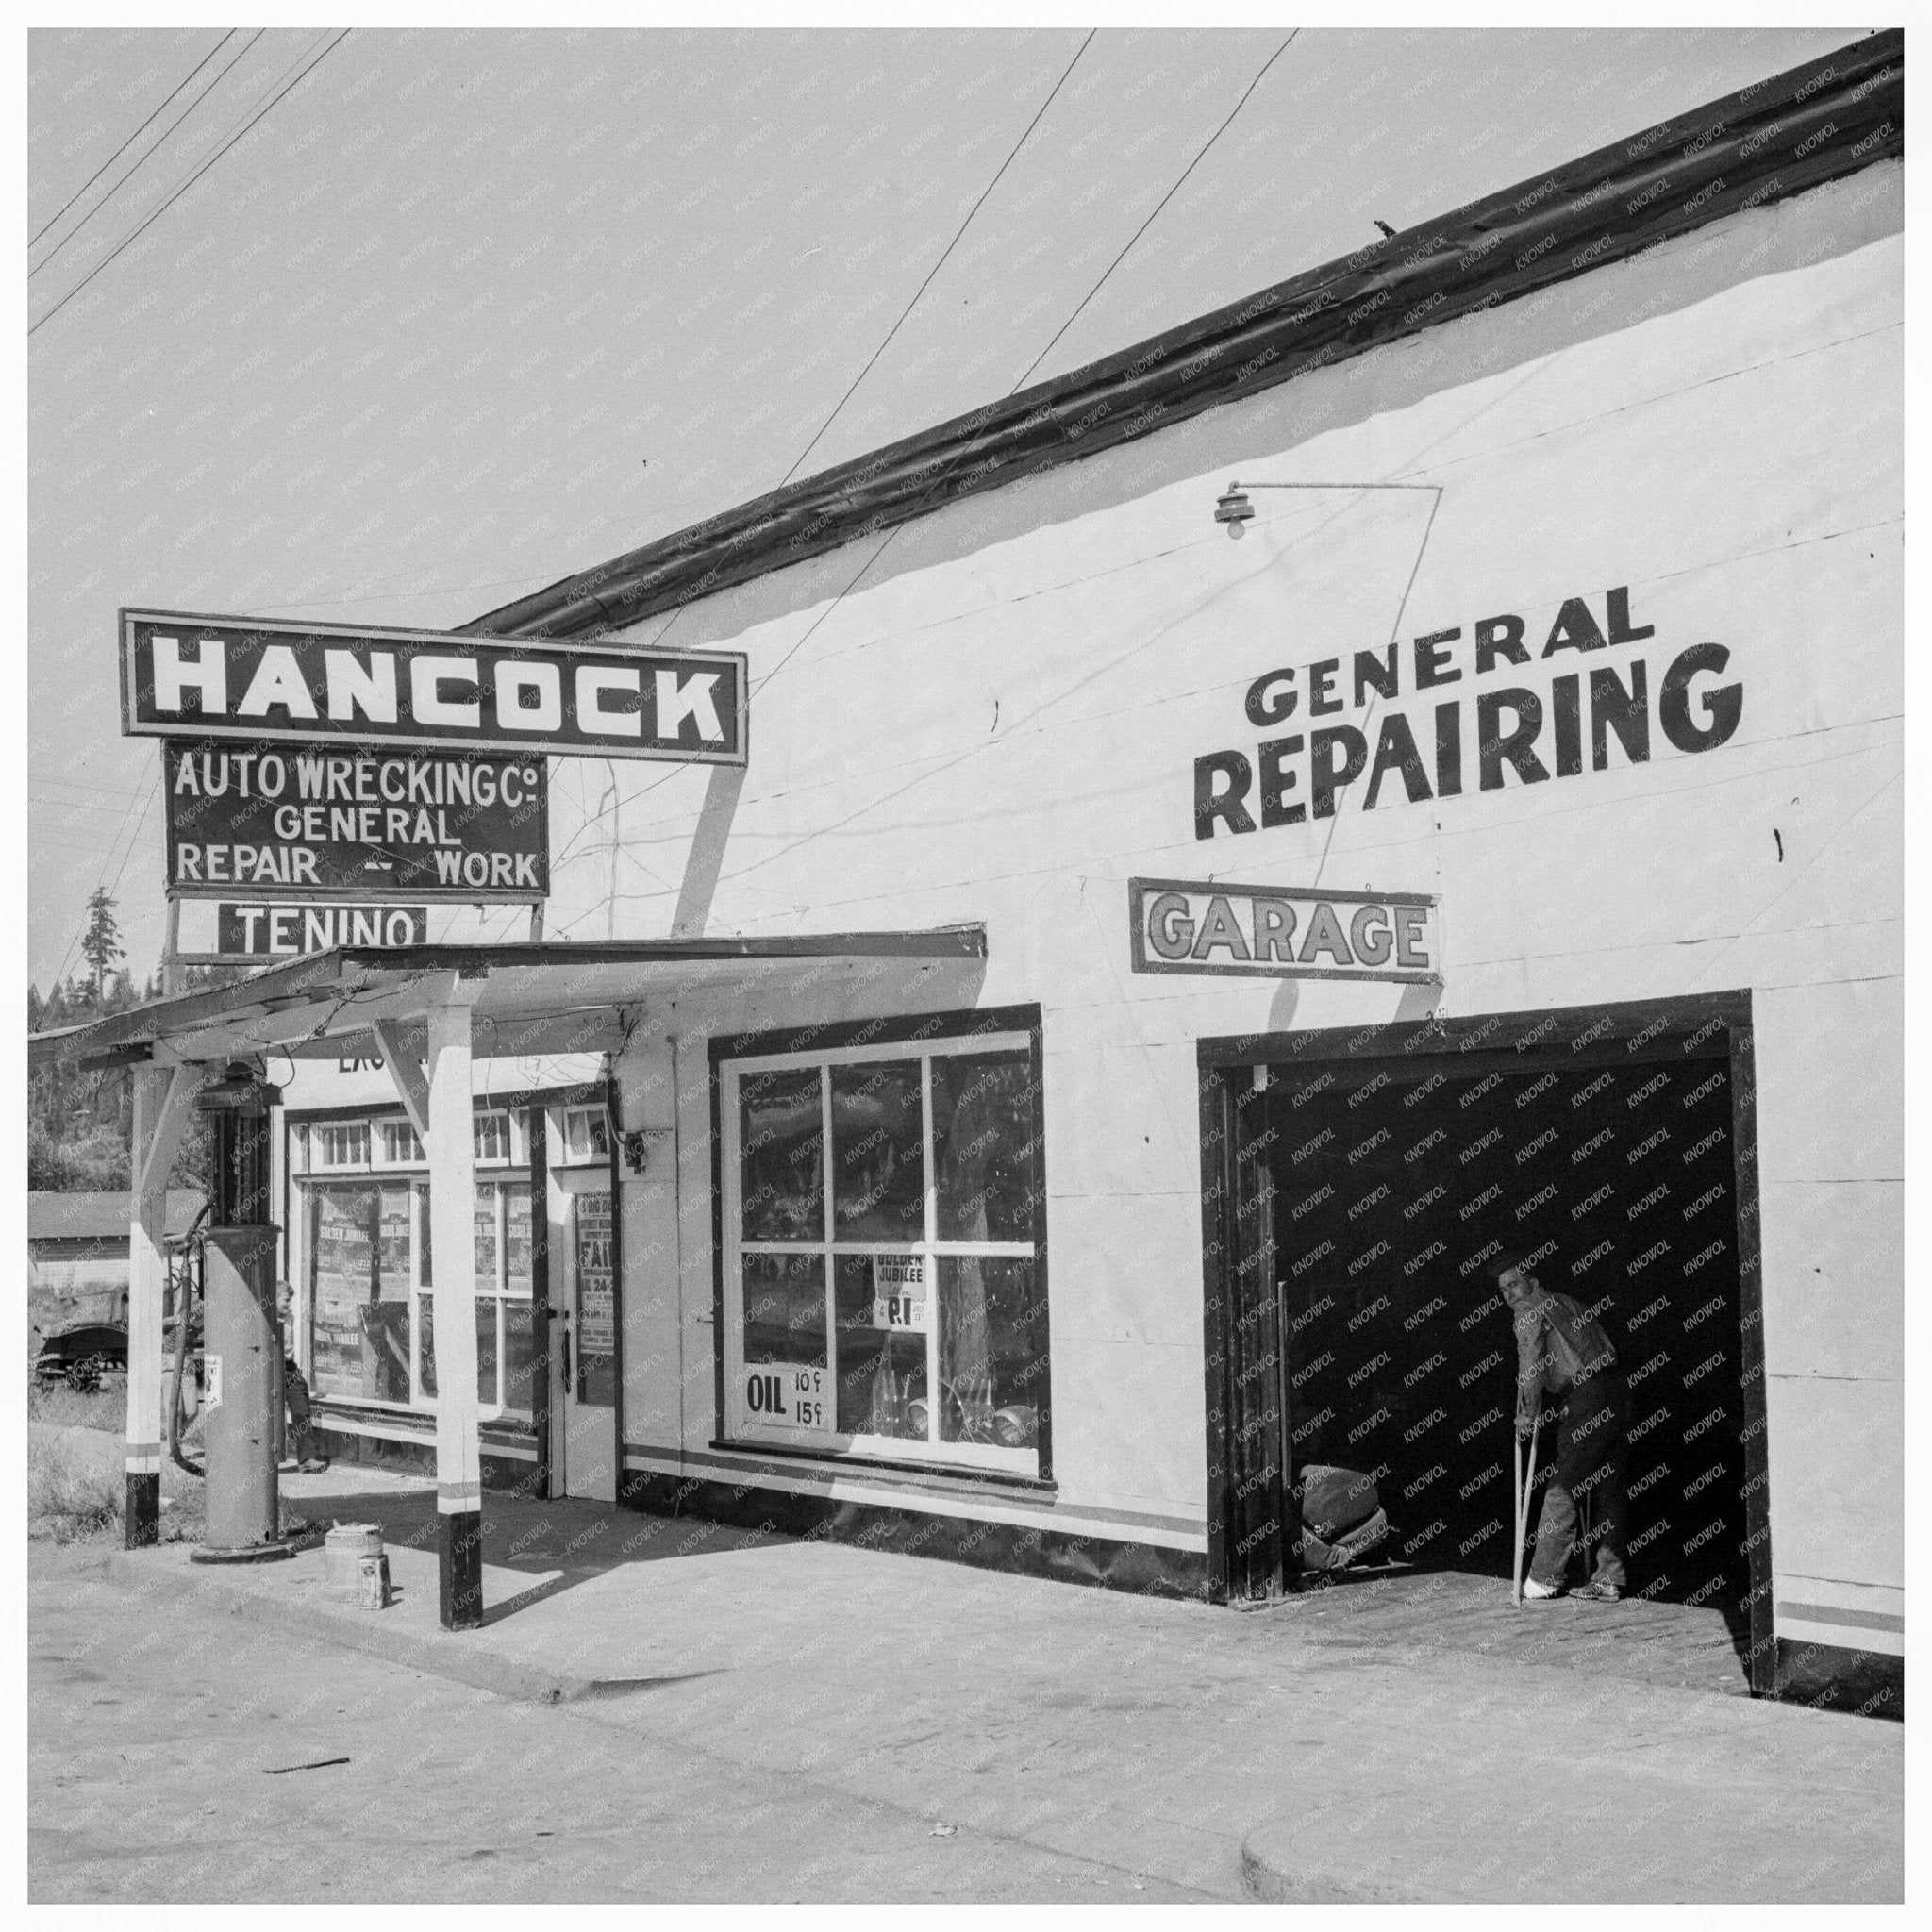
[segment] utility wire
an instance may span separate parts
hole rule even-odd
[[[1041,105],[977,200],[909,303],[829,415],[781,480],[779,488],[790,482],[912,311],[992,192],[1035,130],[1097,33],[1097,29],[1091,30]],[[787,655],[788,660],[844,597],[843,589]],[[680,605],[651,642],[654,647],[658,646],[688,605]],[[890,532],[859,575],[871,567],[896,532]],[[844,589],[849,591],[858,581],[856,576]],[[668,781],[668,774],[645,790]],[[759,683],[767,682],[785,660]],[[596,824],[601,811],[585,824]]]
[[[349,35],[351,29],[343,29],[298,74],[280,90],[157,208],[134,231],[27,330],[30,337],[61,310],[214,165],[227,152],[310,75]]]
[[[913,310],[979,211],[1045,114],[1098,31],[1091,30],[1005,160],[982,192],[910,301],[820,428],[784,476],[779,487],[791,481]]]
[[[48,222],[30,240],[27,245],[30,250],[63,217],[112,164],[188,86],[227,41],[232,38],[236,29],[229,29],[208,51],[191,72],[133,133],[129,135]]]
[[[107,885],[110,899],[117,891],[127,862],[161,783],[165,768],[163,763],[141,804],[140,813],[134,820],[126,849],[114,872],[112,883],[108,884],[105,863],[97,884]],[[71,940],[52,982],[52,988],[58,988],[85,935],[86,926]],[[108,863],[112,862],[113,854],[128,825],[127,814],[124,813],[122,824],[118,826],[109,843]],[[131,804],[127,811],[134,811]]]
[[[141,156],[81,219],[28,273],[29,281],[57,258],[61,251],[79,235],[95,214],[101,211],[136,173],[154,157],[171,137],[213,92],[242,60],[264,31],[258,29],[201,93],[183,111],[144,154]],[[232,37],[233,29],[225,39]]]
[[[1298,36],[1300,28],[1292,30],[1263,64],[1231,111],[1200,150],[1153,210],[1093,287],[1082,300],[1053,338],[1035,358],[1009,393],[1016,392],[1024,383],[1033,371],[1063,336],[1074,322],[1098,292],[1100,289],[1177,192],[1202,159],[1239,113],[1269,70]],[[855,574],[833,597],[825,608],[771,670],[758,679],[756,689],[761,690],[778,675],[816,631],[832,614],[843,600],[872,570],[896,537],[907,525],[901,522],[886,532],[875,549],[865,560]],[[1084,53],[1092,37],[1090,32],[1088,42],[1084,42],[1067,69],[1041,110],[1041,115],[1064,83],[1073,67]],[[1041,115],[1036,115],[1034,123],[1030,125],[1014,150],[994,178],[995,183],[1004,173],[1039,121]],[[654,646],[661,642],[664,636],[688,606],[680,605],[651,642]],[[572,845],[604,817],[603,812],[599,811],[584,822],[571,841]],[[670,774],[645,787],[645,791],[655,790],[658,786],[669,781]],[[942,476],[934,485],[935,490],[942,487],[947,478]],[[975,203],[974,209],[967,219],[969,225],[980,203]],[[791,472],[788,472],[787,481],[796,471],[800,464],[794,463]],[[892,333],[896,332],[899,324],[895,324],[892,332],[889,332],[886,341],[890,341]],[[959,239],[957,234],[948,249],[947,254]],[[937,274],[938,266],[943,263],[945,258],[942,254],[940,264],[936,264],[933,273]],[[838,407],[842,409],[844,398]],[[825,427],[833,418],[828,417]],[[838,408],[831,413],[836,417]],[[920,297],[915,295],[914,305]],[[807,454],[812,447],[808,443]],[[959,233],[964,233],[964,224]],[[906,319],[902,314],[900,324]],[[987,197],[983,193],[981,203]],[[872,366],[870,362],[866,366],[868,370]],[[847,399],[852,391],[848,389]],[[861,380],[865,371],[860,372]],[[876,361],[876,353],[872,360]],[[823,426],[818,434],[823,435]],[[799,463],[805,460],[802,455]],[[921,294],[925,285],[922,285]],[[885,345],[882,341],[881,352]],[[857,387],[857,381],[852,387]]]
[[[1014,393],[1023,386],[1100,290],[1232,122],[1275,60],[1286,51],[1301,29],[1296,27],[1271,55],[1230,112],[1106,271],[1014,386]]]

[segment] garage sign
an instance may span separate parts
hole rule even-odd
[[[1134,878],[1129,881],[1132,964],[1135,972],[1433,983],[1442,980],[1440,907],[1435,895]]]

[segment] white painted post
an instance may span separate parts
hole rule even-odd
[[[134,1070],[126,1372],[125,1546],[132,1550],[158,1542],[161,1423],[163,1304],[167,1273],[164,1249],[167,1183],[185,1126],[193,1078],[186,1067],[143,1065]]]
[[[472,991],[459,980],[427,1013],[427,1062],[433,1324],[437,1382],[437,1461],[439,1525],[439,1604],[441,1624],[448,1629],[479,1628],[483,1621],[478,1391],[475,1266],[475,1160],[472,1095]]]

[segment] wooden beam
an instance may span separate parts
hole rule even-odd
[[[185,1136],[197,1082],[194,1069],[183,1064],[152,1069],[160,1097],[156,1118],[151,1122],[144,1149],[138,1136],[134,1144],[136,1191],[142,1196],[165,1195],[168,1180]]]
[[[416,1135],[428,1146],[430,1140],[430,1087],[421,1063],[413,1055],[406,1054],[402,1045],[402,1022],[392,1019],[375,1019],[369,1025]]]

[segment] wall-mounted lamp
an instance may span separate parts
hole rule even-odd
[[[634,1175],[641,1176],[644,1174],[648,1160],[648,1150],[645,1133],[640,1130],[625,1131],[621,1137],[622,1152],[628,1171]]]
[[[1231,480],[1227,492],[1218,498],[1215,512],[1215,520],[1227,525],[1229,537],[1239,541],[1244,534],[1244,524],[1256,515],[1250,498]]]
[[[1433,484],[1376,482],[1358,483],[1296,482],[1253,482],[1245,486],[1231,478],[1226,492],[1218,498],[1214,514],[1216,522],[1226,525],[1230,537],[1239,541],[1244,534],[1244,524],[1257,514],[1246,491],[1256,489],[1299,490],[1327,491],[1414,491],[1434,492],[1440,502],[1442,486]]]

